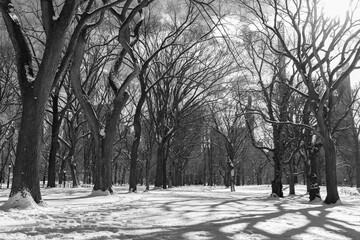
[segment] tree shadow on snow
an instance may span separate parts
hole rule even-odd
[[[164,227],[159,231],[143,235],[124,235],[132,239],[157,239],[161,240],[172,239],[205,239],[210,240],[243,239],[296,239],[300,235],[305,235],[301,238],[314,239],[334,239],[344,236],[354,239],[358,238],[360,230],[360,222],[352,223],[348,221],[344,220],[335,219],[331,217],[332,210],[336,209],[337,205],[315,205],[303,202],[306,206],[298,209],[294,208],[288,209],[290,203],[286,201],[264,199],[258,198],[250,197],[239,199],[227,199],[212,205],[210,210],[212,213],[228,211],[234,211],[236,216],[204,221],[192,225]],[[171,202],[163,203],[162,207],[163,211],[168,212],[174,211],[172,205],[180,206],[180,204],[185,205],[192,199],[187,201]],[[294,219],[283,222],[277,223],[277,220],[289,214],[294,215]],[[266,206],[260,205],[254,208],[254,200],[267,202]],[[246,210],[248,205],[252,205],[252,213],[241,213]],[[184,211],[183,214],[192,213],[196,212],[196,206],[193,209]],[[225,210],[227,205],[231,205],[230,210]],[[299,223],[297,218],[302,218]],[[195,201],[199,199],[194,197]]]
[[[83,234],[88,239],[127,239],[140,240],[151,239],[162,240],[185,239],[189,240],[198,239],[214,240],[247,239],[297,239],[298,235],[302,235],[301,239],[335,239],[340,236],[345,236],[351,239],[358,238],[360,230],[360,221],[353,221],[339,217],[335,219],[331,214],[339,214],[340,209],[350,211],[354,207],[350,205],[315,205],[300,201],[301,196],[290,196],[283,199],[267,199],[263,197],[245,197],[229,194],[207,195],[195,194],[182,194],[172,193],[163,197],[159,195],[145,193],[147,197],[141,198],[142,194],[137,195],[136,201],[123,203],[119,202],[105,204],[97,209],[89,210],[75,218],[76,213],[69,209],[60,216],[56,213],[48,215],[49,225],[33,226],[11,230],[7,233],[23,233],[30,236],[43,235],[50,238],[56,238],[64,235]],[[116,217],[110,223],[105,221],[111,213],[116,213]],[[61,222],[70,221],[67,219],[72,219],[73,225],[68,224],[61,228]],[[68,200],[92,198],[87,195],[68,199]],[[140,214],[136,215],[136,210],[150,212],[144,215]],[[170,219],[183,218],[173,224]],[[101,235],[93,236],[91,232],[96,232]],[[48,199],[45,201],[51,201],[56,199]],[[169,215],[169,224],[166,220]],[[52,220],[57,222],[49,224]]]

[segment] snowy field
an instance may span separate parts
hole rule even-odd
[[[287,196],[283,199],[268,198],[272,188],[265,186],[252,186],[236,187],[236,192],[232,193],[227,189],[220,187],[215,188],[198,186],[175,188],[167,190],[152,190],[144,193],[140,187],[139,193],[127,193],[127,186],[115,187],[115,195],[107,196],[90,196],[91,188],[73,188],[42,189],[43,198],[46,202],[46,206],[25,210],[16,210],[5,211],[0,207],[0,239],[122,239],[126,240],[135,239],[213,240],[242,239],[292,239],[296,240],[323,239],[331,240],[338,239],[360,239],[360,197],[355,190],[347,187],[339,187],[342,203],[334,205],[309,204],[304,186],[296,186],[297,196]],[[0,206],[8,199],[9,190],[0,188]],[[322,198],[326,196],[324,187],[322,187]],[[288,195],[287,188],[284,195]]]

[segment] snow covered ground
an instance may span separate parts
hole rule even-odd
[[[360,197],[356,190],[348,187],[339,187],[342,203],[334,205],[310,204],[304,186],[296,186],[297,196],[287,196],[283,199],[268,198],[272,188],[265,186],[252,186],[236,187],[236,192],[231,193],[229,189],[194,186],[144,192],[140,188],[138,193],[127,193],[127,186],[115,187],[115,195],[105,196],[90,196],[92,188],[70,188],[42,189],[43,198],[46,202],[46,206],[25,210],[16,210],[5,211],[0,207],[0,239],[122,239],[126,240],[135,239],[152,239],[156,240],[167,239],[211,240],[244,239],[292,239],[296,240],[305,239],[360,239]],[[8,199],[9,190],[0,188],[0,205]],[[325,187],[322,187],[322,197],[326,197]]]

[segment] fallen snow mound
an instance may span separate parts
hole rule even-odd
[[[91,197],[102,196],[106,196],[111,195],[109,191],[108,190],[104,191],[100,190],[93,190],[91,194],[90,195]]]
[[[21,209],[33,209],[38,208],[38,206],[34,200],[31,196],[31,195],[27,190],[23,190],[23,191],[17,193],[8,199],[0,208],[5,211],[7,211],[12,208]]]

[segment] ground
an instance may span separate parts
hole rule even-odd
[[[303,185],[296,186],[297,195],[289,196],[285,190],[285,199],[269,198],[271,188],[268,184],[261,186],[250,186],[236,187],[236,193],[222,187],[187,186],[165,190],[152,190],[148,192],[143,192],[141,186],[138,193],[127,193],[127,186],[115,187],[115,194],[108,196],[91,196],[91,188],[73,188],[41,189],[46,206],[24,210],[16,209],[9,210],[3,205],[8,198],[9,189],[0,189],[0,229],[0,239],[122,239],[127,240],[134,239],[154,239],[158,240],[167,239],[211,240],[250,239],[292,239],[296,240],[323,239],[360,239],[360,197],[355,188],[339,187],[341,203],[333,205],[324,205],[319,202],[310,204]],[[322,197],[326,197],[325,187],[322,187]]]

